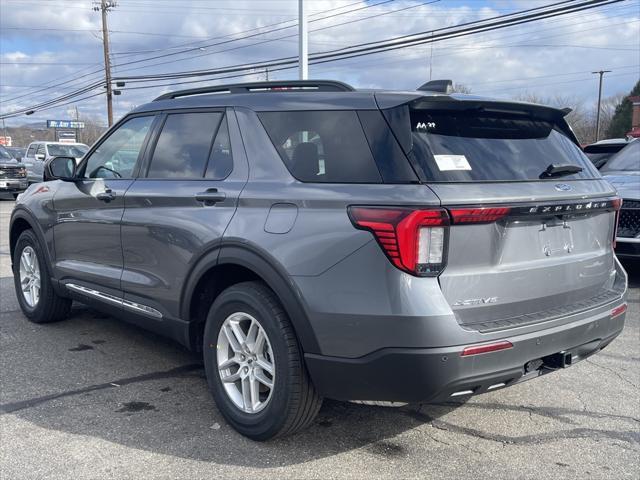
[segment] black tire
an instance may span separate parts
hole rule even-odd
[[[225,289],[216,299],[210,309],[206,323],[203,340],[203,352],[205,369],[209,387],[219,409],[226,420],[240,433],[254,440],[260,441],[291,434],[308,426],[314,419],[322,404],[322,398],[317,394],[304,364],[302,352],[288,317],[276,296],[263,282],[244,282]],[[234,405],[224,389],[217,367],[217,347],[218,335],[225,320],[232,314],[237,312],[246,312],[257,319],[267,334],[273,351],[275,366],[275,381],[271,397],[265,407],[257,413],[246,413]]]
[[[19,237],[17,241],[13,259],[13,271],[16,294],[19,304],[24,315],[32,322],[40,324],[58,321],[67,317],[71,307],[72,300],[57,295],[53,288],[47,263],[38,240],[36,236],[32,230],[25,230]],[[20,260],[23,250],[29,246],[35,251],[40,273],[40,299],[34,307],[29,306],[25,299],[20,282]]]

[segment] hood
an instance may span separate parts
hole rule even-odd
[[[16,161],[0,161],[0,168],[20,168],[25,166],[23,164]]]
[[[604,178],[615,187],[619,195],[624,199],[640,199],[640,172],[628,172],[617,174],[615,172],[611,172],[611,174],[605,175]]]

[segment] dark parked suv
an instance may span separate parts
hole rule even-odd
[[[10,245],[17,296],[25,316],[37,324],[67,317],[73,298],[172,338],[202,354],[210,389],[222,414],[240,433],[259,440],[294,432],[312,422],[324,397],[367,402],[433,402],[493,391],[571,365],[605,348],[624,328],[626,275],[612,252],[620,198],[581,151],[560,109],[445,93],[433,82],[411,92],[359,91],[336,81],[252,83],[168,93],[126,115],[92,147],[77,167],[74,158],[57,157],[48,164],[45,183],[31,186],[18,202],[11,218]]]

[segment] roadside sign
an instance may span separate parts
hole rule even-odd
[[[2,145],[6,147],[11,147],[12,145],[12,137],[10,136],[0,136],[0,145]]]
[[[57,132],[57,139],[59,142],[66,143],[76,143],[76,138],[75,131],[63,130]]]
[[[81,129],[85,128],[85,124],[81,121],[63,120],[47,120],[47,128],[64,128]]]

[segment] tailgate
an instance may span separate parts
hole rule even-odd
[[[484,207],[495,205],[510,207],[508,215],[490,223],[452,225],[450,229],[447,266],[439,278],[442,290],[461,325],[480,331],[489,331],[540,322],[592,308],[613,300],[621,294],[624,286],[614,283],[616,279],[612,244],[615,229],[614,190],[603,180],[584,180],[569,182],[525,182],[485,184],[433,184],[429,186],[440,198],[444,207],[450,210],[467,206],[478,206],[480,198]]]

